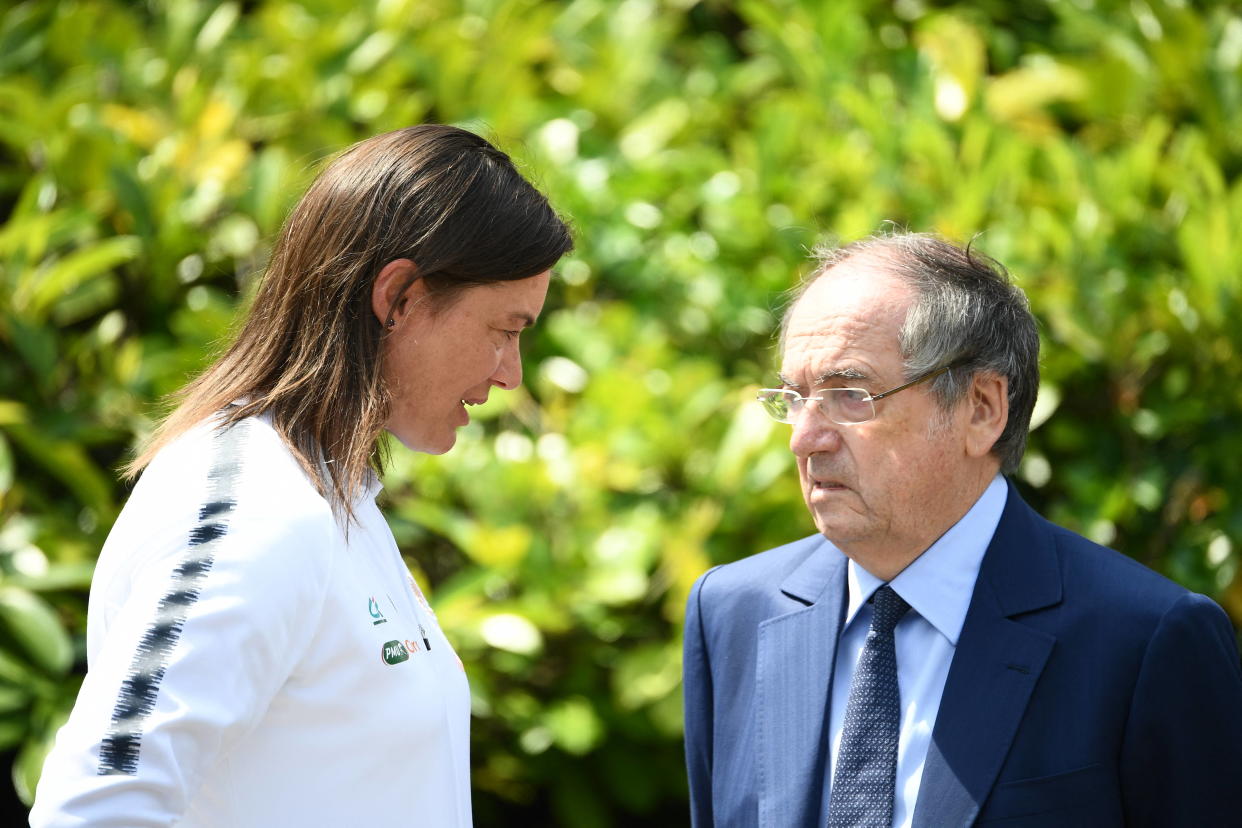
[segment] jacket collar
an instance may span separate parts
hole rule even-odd
[[[928,752],[913,819],[914,828],[972,825],[992,789],[1055,642],[1055,637],[1015,620],[1016,616],[1058,605],[1062,598],[1062,586],[1055,542],[1048,524],[1027,506],[1010,483],[1006,508],[983,560],[978,581],[946,682]]]

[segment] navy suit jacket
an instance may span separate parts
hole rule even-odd
[[[1003,514],[983,561],[942,696],[912,821],[916,828],[963,826],[1242,826],[1242,668],[1232,628],[1221,608],[1116,552],[1042,520],[1011,488]],[[846,558],[817,535],[709,571],[695,584],[687,606],[684,667],[686,747],[694,825],[787,828],[825,825],[830,687],[845,605]]]

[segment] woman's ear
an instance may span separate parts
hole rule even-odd
[[[386,329],[390,330],[397,326],[412,307],[416,305],[426,291],[425,285],[418,277],[418,266],[410,259],[398,259],[388,263],[383,267],[373,283],[371,298],[372,311],[379,322]]]

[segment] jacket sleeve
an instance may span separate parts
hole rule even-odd
[[[180,822],[209,768],[255,726],[300,659],[322,607],[332,553],[324,519],[271,516],[228,527],[217,521],[214,529],[179,530],[186,541],[118,576],[115,588],[92,589],[92,600],[113,601],[99,619],[106,619],[106,631],[93,631],[99,646],[68,721],[60,731],[43,769],[30,819],[33,828],[54,828],[89,825],[93,828],[147,828]]]
[[[1215,603],[1200,595],[1188,594],[1175,603],[1161,620],[1149,642],[1136,683],[1124,741],[1121,768],[1127,826],[1187,826],[1230,825],[1242,823],[1242,691],[1242,667],[1232,628],[1225,614]]]
[[[708,649],[703,627],[702,606],[702,589],[710,570],[696,581],[690,593],[686,610],[684,632],[683,681],[685,720],[685,749],[689,785],[692,825],[696,828],[710,828],[713,824],[712,794],[713,712],[713,686]]]

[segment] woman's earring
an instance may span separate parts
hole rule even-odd
[[[395,319],[389,318],[385,324],[386,328],[390,330],[395,327]]]

